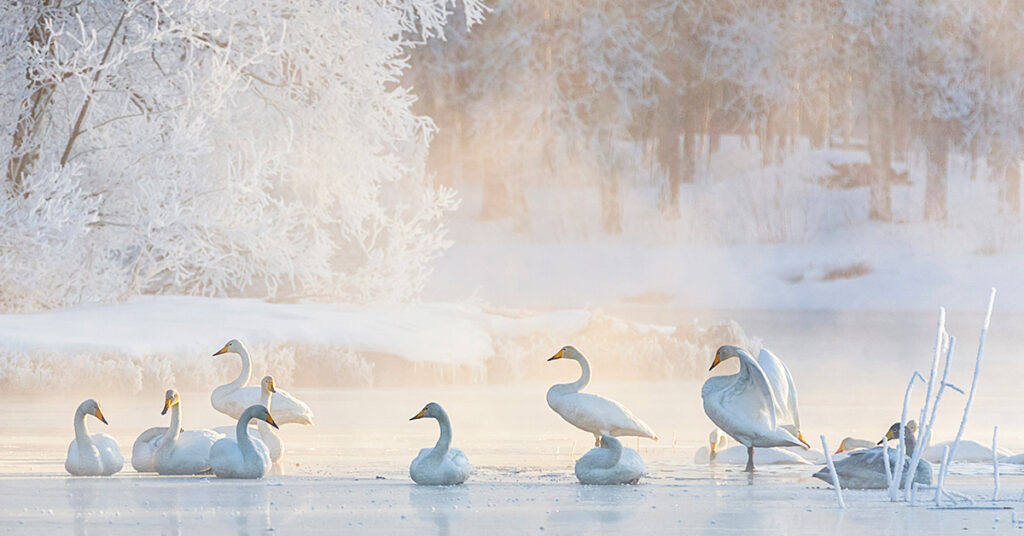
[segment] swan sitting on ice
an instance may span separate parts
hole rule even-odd
[[[709,371],[728,359],[739,358],[741,370],[736,374],[709,378],[702,387],[702,398],[705,412],[714,424],[747,448],[747,462],[745,470],[751,473],[754,469],[754,448],[795,446],[809,448],[807,444],[778,422],[777,418],[783,411],[779,409],[769,380],[761,366],[744,350],[735,346],[722,346],[717,351]]]
[[[263,420],[257,419],[257,429],[249,431],[250,435],[260,440],[267,447],[272,464],[279,462],[283,456],[284,450],[283,442],[274,430],[277,426],[272,429],[270,425]],[[272,395],[276,390],[276,382],[272,376],[265,376],[261,382],[261,398],[260,403],[271,412]],[[224,434],[228,438],[236,439],[236,426],[223,426],[214,428],[216,432]]]
[[[581,377],[573,383],[553,385],[548,391],[546,398],[549,406],[565,420],[574,426],[595,435],[595,446],[599,445],[601,436],[605,434],[615,436],[636,436],[659,440],[651,428],[629,410],[617,402],[597,395],[581,392],[590,382],[590,366],[585,357],[572,346],[565,346],[547,361],[569,358],[578,362],[582,370]]]
[[[250,437],[248,431],[248,423],[255,418],[272,426],[277,427],[269,411],[262,405],[255,405],[246,409],[238,420],[236,427],[235,438],[221,438],[210,448],[209,463],[212,470],[217,477],[224,478],[246,478],[251,479],[262,478],[272,465],[270,455],[266,446],[259,439]]]
[[[636,484],[644,473],[645,466],[640,456],[634,449],[624,448],[619,440],[607,434],[602,434],[600,441],[600,447],[593,448],[581,457],[575,464],[575,473],[580,483],[605,485],[618,484]]]
[[[74,415],[74,422],[75,437],[69,445],[65,466],[68,473],[77,476],[108,476],[118,472],[122,469],[124,462],[119,446],[114,438],[106,434],[99,434],[89,435],[85,420],[87,415],[92,415],[105,424],[107,424],[99,405],[94,399],[87,399],[79,405]]]
[[[211,395],[211,404],[218,411],[234,419],[238,419],[245,409],[261,402],[261,388],[256,386],[245,387],[251,378],[251,359],[245,347],[236,339],[232,339],[212,356],[218,356],[228,353],[233,353],[241,356],[242,368],[237,379],[216,388]],[[283,390],[275,390],[272,403],[278,424],[296,423],[306,425],[313,425],[313,414],[308,405]]]
[[[464,483],[473,469],[464,453],[460,449],[450,447],[452,436],[452,430],[450,420],[447,413],[439,404],[432,402],[425,406],[422,410],[410,419],[433,418],[438,421],[440,429],[440,436],[434,447],[421,449],[419,453],[410,465],[410,476],[415,483],[426,485],[452,485]]]
[[[888,487],[885,464],[886,454],[883,449],[888,448],[889,471],[895,471],[898,455],[897,449],[885,447],[875,447],[870,449],[854,450],[845,457],[834,461],[834,467],[839,476],[840,485],[844,488],[853,489],[883,489]],[[932,480],[931,464],[921,459],[914,473],[913,482],[930,485]],[[912,453],[916,442],[915,436],[916,422],[913,430],[908,422],[906,428],[905,449],[906,453]],[[834,485],[831,470],[826,466],[811,476]],[[881,443],[900,437],[900,423],[896,422],[891,426]],[[903,464],[904,475],[908,474],[910,467],[910,458],[904,455]],[[899,482],[900,489],[904,486],[904,482]]]
[[[993,458],[993,452],[991,448],[975,441],[969,440],[961,440],[958,444],[956,451],[951,462],[972,462],[991,463]],[[945,447],[952,445],[953,441],[945,441],[933,445],[924,450],[922,458],[932,463],[941,463],[944,453]],[[1002,461],[1007,461],[1012,464],[1012,452],[1006,449],[998,448],[996,452],[998,458]]]
[[[190,433],[182,433],[181,424],[181,401],[179,393],[173,389],[166,391],[164,407],[161,416],[171,410],[171,421],[156,450],[154,458],[154,466],[157,473],[165,475],[186,475],[206,473],[210,470],[209,460],[212,444],[224,436],[211,430],[202,429],[189,431]]]
[[[700,447],[695,454],[693,463],[702,464],[741,465],[747,462],[747,451],[745,447],[739,445],[726,448],[728,437],[716,428],[709,434],[709,447]],[[796,465],[814,463],[797,453],[781,448],[754,449],[754,463],[758,465],[772,465],[791,464]]]

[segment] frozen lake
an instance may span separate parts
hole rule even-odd
[[[642,526],[646,532],[730,534],[738,530],[796,534],[846,533],[929,534],[954,528],[1006,531],[1014,527],[1011,511],[937,511],[888,502],[884,492],[847,492],[848,511],[837,510],[833,491],[809,476],[818,466],[762,466],[751,478],[736,467],[696,465],[692,457],[711,428],[700,407],[699,382],[618,383],[597,376],[590,389],[626,403],[661,435],[661,442],[639,442],[650,475],[637,486],[592,487],[576,484],[572,471],[574,460],[590,447],[591,437],[566,424],[544,404],[545,384],[298,391],[316,411],[316,427],[284,426],[287,453],[281,468],[261,481],[226,481],[208,477],[163,477],[135,474],[130,468],[113,478],[70,478],[63,472],[64,453],[72,435],[70,420],[78,399],[5,397],[5,434],[0,440],[0,532],[148,533],[181,534],[340,532],[431,534],[500,533],[625,533]],[[477,470],[466,485],[446,488],[419,487],[409,481],[407,467],[419,448],[434,444],[438,427],[431,421],[408,421],[429,399],[443,403],[452,416],[456,445],[464,450]],[[809,389],[801,404],[808,439],[825,432],[834,444],[844,435],[873,437],[894,411],[872,400],[835,402],[826,390]],[[150,398],[103,398],[101,402],[110,427],[89,419],[90,431],[111,433],[127,453],[135,436],[146,427],[165,423],[159,392]],[[950,487],[982,497],[991,495],[991,466],[984,464],[955,465]],[[206,393],[182,393],[185,428],[225,425],[228,420],[211,409]],[[980,402],[966,436],[983,441],[992,434],[982,423],[999,420],[1002,411]],[[1017,499],[1024,484],[1024,466],[1003,466],[1002,497]],[[576,376],[572,367],[551,365],[551,378]],[[1024,442],[1007,439],[1001,444],[1019,451]],[[947,414],[958,413],[959,401],[949,404]],[[1012,437],[1012,420],[1000,427]],[[623,443],[635,447],[632,437]]]

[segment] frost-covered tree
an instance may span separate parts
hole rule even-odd
[[[442,32],[454,8],[448,0],[368,0],[319,2],[308,0],[100,0],[93,2],[40,0],[0,5],[0,156],[6,179],[0,201],[0,304],[5,308],[33,308],[156,293],[368,300],[411,297],[424,283],[428,261],[445,247],[442,215],[455,204],[453,191],[433,184],[423,168],[433,123],[410,110],[415,97],[399,83],[411,47]],[[484,8],[478,0],[464,0],[457,7],[469,26],[481,20]]]

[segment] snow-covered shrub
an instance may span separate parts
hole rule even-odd
[[[5,164],[0,212],[4,256],[0,263],[0,298],[5,309],[46,307],[146,293],[259,296],[275,299],[404,299],[424,285],[428,262],[446,246],[442,215],[456,205],[452,190],[436,187],[423,169],[433,124],[409,110],[415,97],[398,83],[411,46],[441,31],[453,9],[449,0],[358,0],[350,2],[299,0],[103,0],[83,3],[5,3],[0,9],[0,161]],[[484,6],[475,0],[458,3],[470,25],[480,20]]]

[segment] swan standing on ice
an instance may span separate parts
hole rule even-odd
[[[210,467],[216,476],[222,478],[244,478],[251,479],[262,478],[272,465],[271,458],[266,445],[260,439],[249,437],[248,426],[250,421],[256,419],[278,428],[267,408],[262,405],[252,405],[243,412],[236,425],[235,439],[226,437],[218,440],[210,449],[209,458]]]
[[[722,346],[717,351],[710,371],[722,362],[732,358],[740,359],[740,370],[738,374],[710,377],[702,387],[703,405],[705,412],[714,424],[747,448],[746,472],[754,472],[754,447],[764,447],[809,446],[777,422],[779,412],[771,386],[762,368],[746,351],[734,346]]]
[[[211,404],[218,411],[234,419],[239,418],[245,409],[261,402],[261,388],[254,386],[245,387],[251,378],[251,359],[245,347],[236,339],[232,339],[212,356],[218,356],[228,353],[240,355],[242,367],[238,377],[233,381],[215,388],[211,396]],[[277,423],[281,424],[296,423],[306,425],[313,425],[313,414],[308,405],[283,390],[277,390],[271,398]]]
[[[171,421],[156,450],[153,464],[157,473],[165,475],[189,475],[209,472],[210,447],[223,435],[210,430],[200,429],[183,433],[181,426],[181,401],[179,393],[173,389],[166,391],[164,407],[161,416],[171,410]]]
[[[114,437],[102,433],[89,435],[85,420],[87,415],[92,415],[105,424],[108,424],[96,400],[88,399],[81,403],[76,410],[73,421],[75,433],[75,438],[70,443],[65,463],[65,467],[68,473],[77,476],[109,476],[121,470],[125,461]]]
[[[580,483],[605,485],[618,484],[636,484],[644,473],[645,466],[640,456],[635,450],[623,447],[619,440],[607,434],[602,434],[599,447],[592,448],[575,463],[575,473]]]
[[[257,419],[257,432],[253,437],[260,440],[267,447],[272,464],[280,461],[283,456],[284,450],[283,442],[274,430],[279,428],[276,425],[272,430],[269,424],[260,419]],[[272,395],[276,390],[276,382],[272,376],[265,376],[261,382],[261,394],[260,405],[262,405],[271,411]],[[228,438],[236,439],[236,427],[232,426],[223,426],[213,429],[217,432],[223,434]]]
[[[834,467],[839,476],[840,485],[844,488],[853,489],[883,489],[888,487],[888,481],[886,476],[884,447],[874,447],[874,448],[852,451],[845,458],[834,461]],[[930,485],[932,481],[932,472],[930,464],[922,458],[919,462],[914,475],[913,482]],[[916,424],[912,421],[906,424],[905,450],[908,454],[913,452],[916,441],[915,436]],[[831,472],[827,465],[811,476],[834,485]],[[897,422],[891,426],[880,444],[889,440],[899,439],[900,435],[899,428],[901,423]],[[898,455],[897,449],[889,448],[888,457],[891,472],[895,471]],[[910,457],[904,456],[903,462],[904,474],[910,471]],[[900,481],[899,485],[901,489],[904,483]]]
[[[553,385],[548,391],[546,397],[549,407],[571,424],[594,435],[596,446],[600,445],[601,436],[605,434],[613,436],[636,436],[659,440],[651,428],[628,409],[617,402],[597,395],[581,392],[590,382],[590,366],[585,357],[572,346],[565,346],[547,361],[569,358],[578,362],[582,370],[581,377],[573,383]]]
[[[459,449],[450,447],[452,436],[452,430],[450,420],[447,413],[439,404],[432,402],[425,406],[422,410],[410,419],[433,418],[438,421],[440,429],[440,436],[434,447],[421,449],[419,453],[410,466],[410,476],[415,483],[426,485],[452,485],[464,483],[473,469],[464,453]]]

